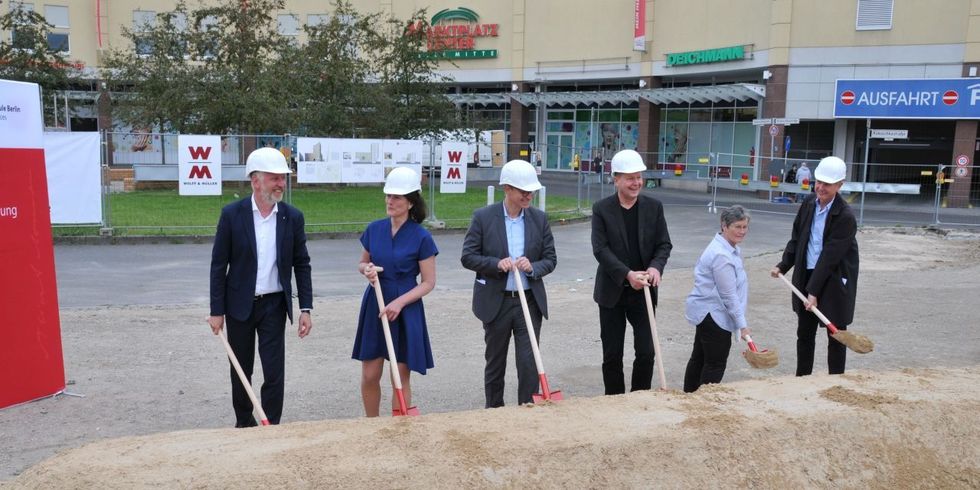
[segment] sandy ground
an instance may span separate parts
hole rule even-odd
[[[548,487],[552,488],[687,487],[783,488],[824,486],[859,488],[976,488],[980,483],[980,387],[980,368],[952,370],[909,370],[885,373],[861,371],[849,375],[755,380],[715,386],[690,396],[681,393],[649,391],[614,397],[578,398],[549,405],[427,415],[419,418],[303,422],[267,429],[240,431],[229,429],[188,431],[108,440],[71,450],[31,468],[13,484],[41,488],[226,487],[387,488]]]
[[[436,365],[429,375],[412,377],[416,403],[427,416],[410,420],[360,420],[359,363],[349,360],[359,298],[354,296],[318,300],[315,333],[302,341],[290,335],[287,346],[286,406],[282,426],[244,431],[212,430],[233,425],[227,369],[222,347],[204,326],[205,305],[62,309],[62,320],[69,388],[86,398],[62,397],[0,411],[0,479],[15,487],[164,485],[168,487],[251,486],[461,486],[649,486],[651,481],[681,487],[715,484],[769,488],[789,485],[974,488],[980,485],[980,416],[980,328],[973,308],[980,283],[980,236],[872,229],[860,232],[861,272],[856,320],[850,328],[875,340],[874,353],[848,356],[849,376],[792,379],[795,366],[795,321],[784,286],[766,273],[777,260],[777,251],[746,258],[751,284],[749,320],[757,344],[779,350],[781,362],[774,370],[753,370],[738,356],[743,346],[734,346],[724,384],[692,397],[674,392],[602,397],[597,309],[591,299],[592,280],[547,284],[552,314],[542,333],[542,353],[553,389],[561,389],[569,399],[555,406],[482,410],[483,332],[471,314],[469,291],[437,291],[425,299]],[[662,291],[658,319],[668,386],[679,389],[695,332],[683,319],[683,301],[692,284],[690,269],[672,270]],[[63,453],[25,471],[30,466],[60,451],[105,438],[152,435],[99,442]],[[818,342],[815,372],[826,372],[826,345]],[[514,403],[516,379],[508,372],[507,403]]]

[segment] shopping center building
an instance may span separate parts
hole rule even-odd
[[[980,86],[962,78],[976,77],[980,60],[980,0],[921,2],[885,0],[743,0],[735,2],[704,0],[539,0],[444,2],[401,2],[393,0],[355,0],[352,6],[363,12],[383,11],[404,19],[422,7],[433,21],[428,34],[432,56],[441,57],[440,70],[456,82],[447,88],[447,96],[488,128],[506,130],[510,157],[532,149],[540,152],[546,170],[560,171],[574,168],[575,154],[588,163],[598,154],[605,160],[620,148],[634,148],[644,154],[650,167],[683,165],[684,171],[706,176],[708,166],[718,166],[720,176],[749,174],[753,180],[765,180],[797,161],[837,154],[849,162],[874,162],[933,168],[939,164],[950,164],[964,186],[977,178],[972,169],[978,145],[977,120],[980,116]],[[105,50],[126,45],[121,28],[132,28],[173,7],[175,2],[159,0],[36,0],[24,2],[56,26],[53,40],[94,75]],[[303,41],[302,25],[330,18],[329,3],[321,0],[287,0],[287,9],[279,13],[279,31]],[[72,128],[105,129],[111,119],[94,104],[71,115]],[[894,129],[893,138],[869,138],[868,123],[874,129]],[[838,81],[866,80],[849,89],[837,88]],[[95,100],[98,92],[72,96]],[[871,173],[869,180],[888,181]]]

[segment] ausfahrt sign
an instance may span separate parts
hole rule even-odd
[[[980,79],[972,78],[958,78],[956,79],[885,79],[863,80],[837,80],[835,94],[834,117],[839,118],[896,119],[980,119]]]

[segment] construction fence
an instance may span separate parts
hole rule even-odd
[[[257,147],[275,147],[289,156],[296,169],[296,137],[288,135],[222,135],[221,160],[225,174],[222,196],[177,196],[177,134],[131,133],[103,133],[102,171],[103,219],[98,225],[104,235],[211,235],[222,207],[252,192],[244,174],[244,157]],[[503,198],[497,182],[500,166],[512,157],[524,158],[539,167],[545,190],[537,195],[534,203],[551,214],[570,217],[587,213],[593,202],[614,192],[608,152],[598,151],[586,155],[587,148],[529,143],[470,143],[467,156],[466,195],[440,193],[442,140],[426,140],[419,158],[430,221],[438,226],[465,227],[474,208]],[[980,227],[980,177],[975,166],[928,162],[915,165],[852,163],[842,193],[850,202],[863,225],[938,225]],[[787,213],[802,194],[812,191],[813,182],[788,181],[791,173],[799,173],[804,163],[812,172],[818,159],[760,159],[753,155],[711,153],[695,156],[671,154],[645,153],[649,169],[645,174],[647,187],[686,196],[710,206],[724,202],[786,205]],[[284,200],[304,210],[309,231],[360,231],[365,224],[384,215],[384,200],[364,197],[364,187],[380,191],[381,183],[331,184],[299,184],[294,176],[289,179]],[[61,234],[90,234],[75,225]]]

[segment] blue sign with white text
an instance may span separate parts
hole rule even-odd
[[[867,80],[836,80],[834,117],[839,118],[905,119],[980,119],[980,78],[958,78],[954,79],[889,79]]]

